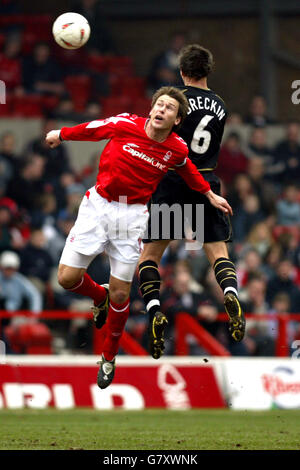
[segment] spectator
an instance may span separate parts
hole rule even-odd
[[[273,241],[272,234],[270,229],[266,221],[262,221],[253,226],[253,227],[248,234],[247,239],[248,245],[256,249],[262,257],[265,256],[271,245]]]
[[[277,197],[277,192],[275,186],[271,182],[266,180],[265,175],[265,163],[260,157],[254,156],[248,161],[248,174],[250,178],[254,192],[258,196],[261,203],[262,209],[266,214],[271,214],[275,212],[275,205]]]
[[[248,116],[247,115],[245,119],[245,123],[252,125],[256,127],[264,127],[269,124],[274,124],[274,121],[268,117],[267,106],[266,101],[263,96],[256,95],[252,99]]]
[[[68,153],[65,146],[63,144],[54,149],[50,148],[46,145],[45,141],[45,137],[48,132],[53,129],[57,127],[56,121],[52,119],[45,119],[41,132],[40,137],[31,141],[26,148],[26,152],[30,152],[37,153],[45,158],[45,165],[46,163],[45,171],[48,181],[54,184],[60,176],[64,173],[71,172]]]
[[[57,214],[57,202],[54,194],[50,192],[42,195],[41,196],[38,202],[38,206],[36,210],[32,212],[31,221],[31,226],[37,228],[41,228],[43,231],[47,239],[51,238],[53,230],[55,231],[56,218]]]
[[[47,244],[47,249],[53,261],[53,264],[56,265],[58,264],[61,254],[65,244],[66,239],[71,229],[75,222],[76,217],[67,213],[63,213],[58,216],[56,227],[56,231],[52,231],[51,237],[48,237]],[[47,231],[46,234],[47,237]]]
[[[274,355],[275,349],[274,341],[269,332],[269,320],[263,320],[247,319],[245,342],[251,355],[260,356],[270,356]],[[245,311],[257,315],[266,314],[269,310],[269,306],[266,300],[266,281],[261,275],[252,276],[243,292],[241,292],[241,298],[245,304]]]
[[[262,158],[264,162],[266,168],[272,161],[272,153],[270,149],[267,144],[267,140],[266,129],[257,127],[252,130],[247,148],[247,155],[249,159],[255,156]]]
[[[52,115],[55,120],[76,121],[78,120],[78,113],[74,110],[74,105],[70,97],[66,97],[64,96],[59,102],[55,109],[52,111]]]
[[[227,119],[226,121],[226,125],[239,125],[243,124],[243,120],[241,115],[240,114],[236,112],[233,112],[229,114]]]
[[[278,143],[274,150],[273,155],[274,155],[272,168],[273,180],[280,184],[285,183],[298,182],[300,178],[300,155],[299,132],[299,123],[290,123],[287,128],[286,134],[286,138]]]
[[[42,95],[47,95],[51,94],[58,95],[62,95],[65,91],[62,79],[62,71],[50,53],[50,48],[48,44],[44,42],[41,42],[35,45],[32,56],[25,57],[23,64],[23,85],[27,93],[36,93]]]
[[[187,312],[194,316],[197,316],[197,312],[200,302],[206,300],[208,296],[192,292],[190,287],[193,280],[190,271],[187,269],[183,269],[183,265],[175,272],[172,287],[166,290],[162,294],[162,309],[167,315],[169,321],[166,336],[166,354],[173,353],[173,343],[171,340],[174,334],[175,317],[178,312]]]
[[[89,22],[91,29],[91,35],[86,45],[90,52],[104,54],[116,54],[116,46],[112,36],[110,28],[108,28],[105,14],[99,0],[74,0],[70,11],[76,12],[84,16]]]
[[[3,51],[0,55],[0,80],[4,81],[8,93],[9,92],[13,92],[17,87],[21,87],[22,81],[22,73],[20,59],[20,54],[21,44],[20,40],[17,36],[13,36],[7,38]]]
[[[238,209],[243,203],[247,198],[250,195],[254,192],[251,180],[249,176],[245,173],[238,173],[234,179],[232,185],[230,185],[227,199],[232,207],[235,214]]]
[[[29,242],[25,248],[21,251],[20,255],[21,263],[20,272],[30,279],[33,284],[36,285],[41,293],[45,293],[45,284],[48,283],[53,265],[52,259],[46,248],[46,239],[41,229],[34,229],[31,233]]]
[[[237,274],[238,282],[241,287],[245,287],[247,284],[250,278],[257,274],[263,274],[262,265],[262,259],[258,251],[254,248],[250,247],[243,256],[240,260],[237,265]]]
[[[240,207],[236,209],[232,224],[235,236],[235,240],[238,242],[242,242],[245,241],[249,233],[255,225],[264,220],[265,216],[264,212],[263,212],[259,198],[255,194],[251,194],[245,199]]]
[[[85,188],[86,189],[88,189],[93,186],[96,179],[97,174],[99,165],[99,157],[98,153],[94,153],[90,158],[87,164],[83,167],[81,172],[79,176],[78,177],[81,183]]]
[[[66,188],[66,207],[59,212],[59,217],[72,217],[76,216],[80,204],[82,199],[85,193],[85,189],[83,185],[78,183],[73,183],[75,184],[72,184]]]
[[[172,35],[169,45],[166,49],[153,59],[148,79],[148,81],[151,93],[162,86],[167,85],[172,85],[174,86],[182,84],[182,81],[179,72],[179,68],[178,55],[181,48],[185,45],[186,39],[184,33],[176,33]]]
[[[3,15],[12,15],[20,13],[20,8],[19,1],[15,0],[2,0],[0,6],[0,14]]]
[[[276,205],[277,215],[277,224],[287,226],[293,225],[300,226],[300,191],[297,186],[293,184],[289,184],[284,188],[283,197],[278,201]]]
[[[16,150],[16,141],[15,136],[12,132],[8,131],[1,135],[0,144],[0,155],[1,159],[6,161],[14,174],[16,173],[18,165],[19,165],[19,158],[17,157]]]
[[[14,217],[16,214],[12,208],[11,205],[6,203],[7,198],[2,198],[0,201],[0,252],[7,250],[17,250],[23,247],[24,241],[21,233],[16,226],[14,228],[13,221]]]
[[[24,305],[30,310],[35,313],[39,313],[42,309],[42,298],[39,292],[31,282],[18,272],[20,265],[20,260],[18,255],[11,251],[4,251],[0,257],[0,299],[4,309],[10,312],[22,309]]]
[[[266,277],[269,280],[275,276],[278,265],[283,256],[283,251],[281,246],[278,242],[276,243],[272,243],[268,249],[263,257],[264,262],[262,267]]]
[[[240,137],[236,132],[231,132],[227,137],[224,144],[221,148],[216,173],[222,180],[226,185],[230,185],[233,181],[235,176],[240,173],[246,172],[248,163],[247,159],[241,148]]]
[[[297,275],[296,269],[292,263],[289,259],[284,259],[279,262],[276,272],[275,276],[268,282],[267,289],[267,300],[270,305],[273,301],[276,295],[280,292],[286,293],[289,297],[291,302],[291,312],[299,312],[300,291],[297,287],[294,281]]]
[[[32,154],[24,161],[19,174],[9,184],[7,192],[7,196],[14,200],[20,208],[26,209],[29,213],[38,206],[39,197],[44,193],[44,182],[43,182],[45,167],[45,161],[43,157],[37,154]]]
[[[270,311],[267,313],[274,314],[278,314],[280,315],[289,314],[291,310],[291,303],[289,295],[285,293],[281,292],[281,293],[276,294],[272,302]],[[270,336],[271,336],[276,340],[278,336],[278,321],[275,319],[271,320],[270,318],[268,327]],[[289,343],[291,343],[297,331],[298,327],[298,322],[289,322],[288,329]]]

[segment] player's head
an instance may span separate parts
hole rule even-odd
[[[182,75],[191,79],[198,80],[204,77],[207,77],[212,70],[214,64],[213,61],[213,56],[211,52],[203,47],[197,44],[192,44],[187,46],[186,46],[180,51],[179,58],[179,67]]]
[[[164,105],[168,102],[168,105],[175,111],[174,118],[172,128],[171,130],[176,132],[180,127],[187,115],[188,109],[188,102],[184,94],[178,89],[174,87],[168,86],[164,86],[157,90],[154,94],[152,100],[151,106],[150,117],[154,115],[157,109]]]

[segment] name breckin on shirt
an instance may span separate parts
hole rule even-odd
[[[188,116],[192,111],[202,110],[204,109],[211,112],[215,113],[220,121],[221,121],[224,116],[225,118],[225,111],[221,105],[218,105],[218,102],[212,99],[212,100],[208,97],[203,98],[202,96],[198,96],[197,98],[188,98],[189,104]]]

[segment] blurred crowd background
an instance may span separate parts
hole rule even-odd
[[[174,30],[161,49],[148,63],[147,73],[137,75],[134,57],[122,54],[118,38],[107,26],[97,0],[70,1],[70,11],[81,13],[89,19],[93,33],[87,45],[80,50],[68,51],[58,47],[51,37],[53,11],[40,15],[25,15],[18,1],[2,0],[0,7],[0,79],[6,83],[6,103],[0,104],[0,308],[10,312],[27,309],[37,313],[43,310],[61,310],[88,312],[91,304],[90,300],[62,290],[56,280],[57,267],[66,237],[75,220],[82,197],[95,182],[100,152],[87,150],[75,159],[70,145],[65,143],[53,150],[45,146],[44,137],[49,130],[58,128],[66,122],[70,125],[127,111],[146,116],[149,111],[151,94],[160,86],[181,84],[177,61],[179,49],[192,40],[190,32]],[[243,110],[232,108],[227,92],[226,101],[229,114],[216,172],[222,180],[223,194],[233,207],[234,215],[232,219],[233,243],[229,243],[230,255],[236,264],[241,298],[245,311],[256,315],[274,313],[300,313],[300,126],[296,118],[282,120],[270,111],[266,97],[257,90],[250,98]],[[170,318],[166,354],[174,354],[174,320],[178,312],[186,311],[192,316],[235,355],[271,356],[275,354],[275,345],[278,329],[276,320],[248,321],[246,337],[242,344],[234,344],[229,337],[226,324],[217,321],[218,313],[224,312],[223,296],[203,251],[186,251],[184,241],[174,241],[164,255],[161,266],[162,284],[162,308]],[[92,352],[92,323],[84,319],[43,322],[51,332],[53,352]],[[131,314],[126,328],[138,342],[147,347],[147,317],[142,313],[144,306],[135,277],[131,297]],[[109,264],[105,255],[99,255],[87,271],[100,284],[109,281]],[[6,340],[9,352],[27,352],[14,347],[13,335],[21,319],[2,320],[2,338]],[[300,338],[300,322],[289,322],[289,343]],[[20,138],[18,129],[32,120],[39,131]],[[190,335],[190,354],[202,354],[203,350]],[[216,65],[215,74],[220,77],[231,72]],[[201,44],[210,49],[210,43],[203,40]],[[243,95],[243,89],[233,92]],[[214,89],[222,96],[222,89]]]

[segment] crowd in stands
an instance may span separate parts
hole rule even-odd
[[[2,40],[0,59],[0,79],[5,81],[8,92],[8,104],[0,115],[19,116],[23,113],[27,96],[32,100],[26,115],[39,116],[44,118],[43,131],[38,139],[25,143],[21,152],[16,152],[16,136],[9,130],[0,136],[0,308],[9,311],[29,309],[36,313],[43,309],[78,311],[89,312],[91,302],[87,299],[63,290],[56,281],[56,270],[66,237],[75,220],[80,202],[86,190],[94,184],[99,156],[95,155],[79,172],[72,168],[72,156],[65,142],[54,150],[45,146],[44,137],[48,130],[57,128],[56,119],[83,121],[129,111],[145,114],[150,109],[145,89],[154,89],[164,84],[179,84],[176,56],[184,41],[183,34],[175,34],[168,49],[153,60],[147,82],[134,76],[131,59],[117,56],[117,52],[109,33],[99,27],[102,36],[93,38],[87,52],[60,51],[49,45],[45,36],[31,48],[26,25],[22,25]],[[300,128],[297,122],[285,124],[285,137],[275,144],[268,144],[267,129],[275,123],[268,116],[266,103],[263,97],[255,96],[249,106],[249,112],[243,117],[236,114],[229,115],[228,124],[234,124],[234,130],[227,133],[222,145],[217,172],[222,181],[224,193],[235,211],[232,221],[234,242],[229,244],[230,255],[236,264],[241,298],[245,312],[257,314],[300,312]],[[233,343],[225,323],[217,321],[218,313],[224,312],[223,295],[203,251],[186,251],[183,241],[174,241],[165,253],[161,264],[162,286],[162,307],[169,319],[166,347],[166,354],[174,354],[174,320],[178,312],[187,311],[234,355],[274,355],[278,328],[275,320],[261,321],[253,319],[248,322],[245,340],[241,343]],[[61,322],[48,322],[53,335],[65,339],[64,348],[91,353],[91,322],[73,320]],[[131,295],[131,313],[127,326],[128,332],[147,348],[147,317],[142,313],[144,306],[135,277]],[[108,281],[109,265],[106,255],[100,255],[91,265],[88,272],[100,284]],[[96,1],[75,2],[73,10],[83,14],[91,21],[99,21]],[[300,337],[300,323],[292,322],[289,331],[290,342]],[[191,336],[190,341],[190,354],[202,354],[201,348]],[[248,139],[239,130],[243,124],[249,124],[251,131]],[[80,73],[82,62],[89,66],[87,76]],[[134,102],[137,108],[125,108]],[[1,325],[10,324],[6,319]]]

